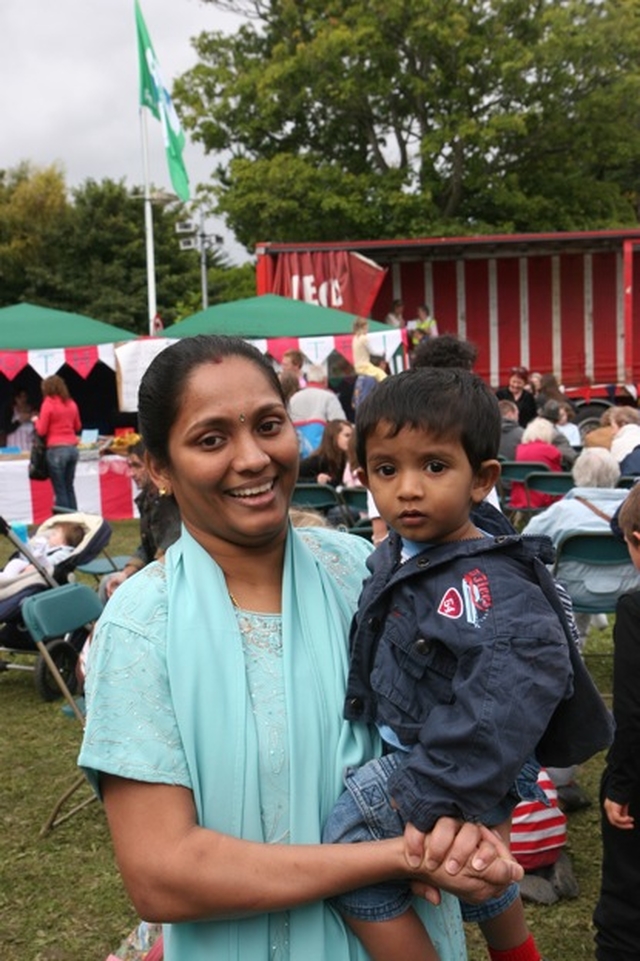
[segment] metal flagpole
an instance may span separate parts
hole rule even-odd
[[[147,122],[144,108],[140,107],[141,128],[144,180],[144,209],[148,302],[148,332],[152,337],[155,333],[155,323],[157,311],[155,265],[152,204],[149,174],[149,162],[147,136]]]

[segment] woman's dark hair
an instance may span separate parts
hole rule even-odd
[[[356,448],[358,461],[362,466],[366,465],[366,441],[382,421],[390,427],[390,436],[396,436],[404,427],[421,428],[439,437],[458,439],[463,447],[473,470],[477,471],[483,461],[497,458],[501,436],[501,418],[497,398],[480,377],[467,370],[429,367],[407,370],[381,381],[363,400],[356,411]]]
[[[259,350],[241,338],[218,335],[198,335],[180,340],[165,349],[153,359],[142,378],[138,395],[138,426],[148,453],[161,465],[166,465],[169,461],[168,449],[170,432],[178,416],[187,382],[195,369],[205,364],[219,364],[227,357],[237,357],[252,362],[265,377],[279,398],[285,403],[281,385],[275,370]]]
[[[566,401],[566,397],[561,390],[556,376],[552,373],[548,373],[541,376],[540,385],[540,395],[543,395],[544,400],[556,400],[560,402]]]
[[[344,426],[351,426],[348,420],[334,419],[326,423],[320,444],[310,456],[317,456],[325,462],[328,468],[326,472],[335,478],[341,479],[347,462],[347,453],[338,447],[337,439]]]

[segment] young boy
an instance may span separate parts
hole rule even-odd
[[[638,820],[640,797],[640,718],[640,590],[620,595],[617,605],[613,636],[614,642],[613,705],[616,726],[614,741],[608,755],[601,788],[602,808],[601,822],[603,849],[601,891],[594,915],[596,931],[596,956],[599,961],[620,961],[640,957],[640,827]],[[634,565],[640,571],[640,485],[635,485],[622,504],[617,519]]]
[[[85,527],[80,523],[64,521],[56,521],[50,525],[44,534],[30,538],[28,544],[30,551],[48,572],[52,573],[56,565],[62,562],[82,541],[86,533]],[[36,568],[24,554],[19,553],[8,561],[0,573],[0,584],[6,584],[21,574],[33,572]]]
[[[506,535],[488,536],[470,517],[498,480],[501,421],[496,398],[479,378],[464,370],[425,368],[403,372],[380,383],[360,405],[356,418],[358,462],[362,465],[362,477],[391,533],[370,559],[371,577],[366,581],[351,631],[351,663],[344,716],[377,724],[388,753],[344,777],[347,787],[326,827],[324,840],[347,842],[404,833],[408,856],[430,859],[427,834],[440,816],[494,825],[508,843],[511,811],[521,798],[543,798],[536,782],[539,766],[535,753],[560,703],[572,696],[572,681],[580,659],[570,651],[569,625],[545,563],[550,560],[548,542]],[[336,904],[375,961],[425,961],[437,958],[436,950],[411,907],[411,892],[401,885],[387,884],[345,895]],[[540,955],[527,928],[517,886],[513,884],[499,899],[462,909],[465,919],[479,921],[493,961],[539,961]],[[609,741],[610,727],[602,702],[582,676],[579,691],[593,693],[595,726],[583,732],[590,754]],[[567,737],[576,737],[575,725],[568,724]]]

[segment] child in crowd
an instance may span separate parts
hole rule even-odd
[[[613,636],[614,644],[613,707],[615,722],[615,737],[607,758],[601,789],[602,811],[601,822],[603,849],[601,889],[594,915],[596,931],[596,958],[600,961],[627,961],[640,957],[640,824],[637,819],[640,812],[640,633],[638,629],[640,614],[640,591],[621,594],[617,604]],[[624,535],[633,564],[640,571],[640,485],[635,485],[624,500],[617,518],[619,527]]]
[[[55,567],[70,555],[82,541],[86,533],[85,526],[77,522],[63,521],[56,521],[49,526],[45,532],[29,539],[27,545],[31,553],[36,559],[48,572],[52,573]],[[23,553],[19,553],[8,561],[0,573],[0,584],[4,585],[22,574],[32,572],[36,569],[29,559]]]
[[[373,377],[377,381],[382,381],[388,376],[383,369],[372,362],[368,341],[368,320],[363,317],[357,317],[353,324],[353,339],[352,343],[354,367],[357,374]]]
[[[556,758],[569,747],[558,742],[558,713],[564,717],[559,729],[569,739],[578,737],[578,725],[566,722],[563,705],[574,701],[573,686],[579,680],[593,711],[580,716],[588,755],[610,742],[610,719],[573,647],[567,613],[546,566],[549,544],[515,535],[492,536],[476,526],[471,516],[498,480],[501,419],[496,399],[480,378],[464,370],[421,368],[400,373],[378,385],[359,406],[356,419],[358,463],[391,534],[369,558],[371,575],[365,583],[351,631],[351,661],[345,709],[348,720],[375,722],[386,745],[385,756],[345,775],[346,789],[325,828],[325,841],[349,842],[404,833],[408,858],[432,860],[427,834],[440,816],[492,825],[508,843],[511,811],[521,799],[545,799],[536,779],[552,728]],[[435,961],[437,953],[411,905],[411,891],[401,884],[385,884],[341,896],[336,905],[375,961]],[[493,961],[539,961],[540,955],[525,919],[516,883],[499,898],[480,905],[462,905],[464,919],[479,921]]]

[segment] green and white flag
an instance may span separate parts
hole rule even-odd
[[[189,181],[182,155],[185,143],[185,136],[168,91],[163,81],[158,62],[137,0],[135,0],[135,10],[139,56],[140,96],[140,104],[149,108],[155,118],[161,120],[170,176],[175,192],[182,201],[188,201],[190,197]]]

